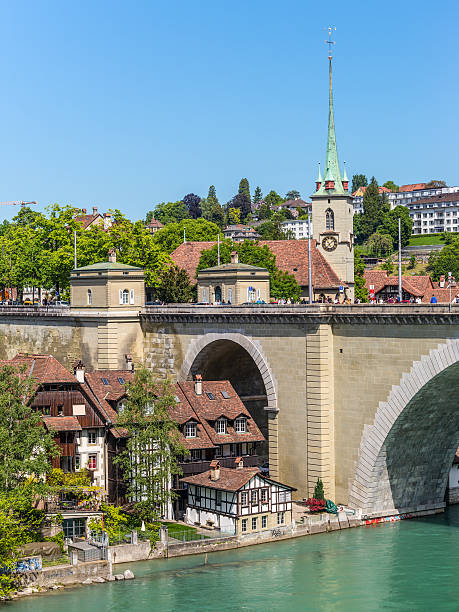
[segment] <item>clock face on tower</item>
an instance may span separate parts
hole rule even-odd
[[[332,236],[327,236],[329,237],[325,237],[322,241],[322,247],[327,251],[332,251],[336,249],[338,245],[338,241],[337,241],[336,237]]]

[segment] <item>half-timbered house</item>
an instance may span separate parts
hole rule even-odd
[[[236,469],[221,467],[219,460],[213,460],[209,471],[182,478],[182,482],[187,486],[188,501],[185,519],[189,524],[199,525],[218,529],[222,532],[235,535],[266,530],[288,525],[292,523],[292,504],[291,495],[294,488],[277,482],[261,474],[258,468],[243,467],[243,458],[236,458]]]

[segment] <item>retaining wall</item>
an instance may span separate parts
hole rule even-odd
[[[31,586],[50,587],[57,584],[69,585],[83,582],[88,578],[92,578],[101,577],[107,579],[111,574],[111,563],[108,561],[94,561],[90,562],[80,563],[76,565],[64,565],[45,568],[40,571],[29,572],[25,574],[23,580],[24,586]]]

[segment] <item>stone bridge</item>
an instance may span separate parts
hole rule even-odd
[[[318,476],[323,479],[326,496],[373,516],[443,507],[448,473],[459,441],[459,307],[438,305],[400,305],[226,306],[216,307],[181,305],[120,312],[115,310],[88,311],[2,308],[0,312],[0,358],[10,358],[19,351],[51,353],[69,368],[81,357],[89,368],[124,368],[124,354],[131,353],[137,363],[143,362],[159,376],[184,380],[200,372],[204,379],[229,379],[269,440],[264,450],[269,459],[271,476],[298,488],[298,497],[311,496]]]

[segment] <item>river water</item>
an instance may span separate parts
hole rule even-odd
[[[459,611],[459,506],[454,506],[447,513],[434,517],[359,528],[209,554],[206,565],[203,555],[161,561],[142,562],[128,565],[136,575],[136,580],[74,588],[12,602],[4,606],[14,612],[136,612],[150,610],[159,612],[180,611],[189,612],[246,610],[252,612],[283,611],[291,612],[315,610],[326,611],[422,610],[429,611]]]

